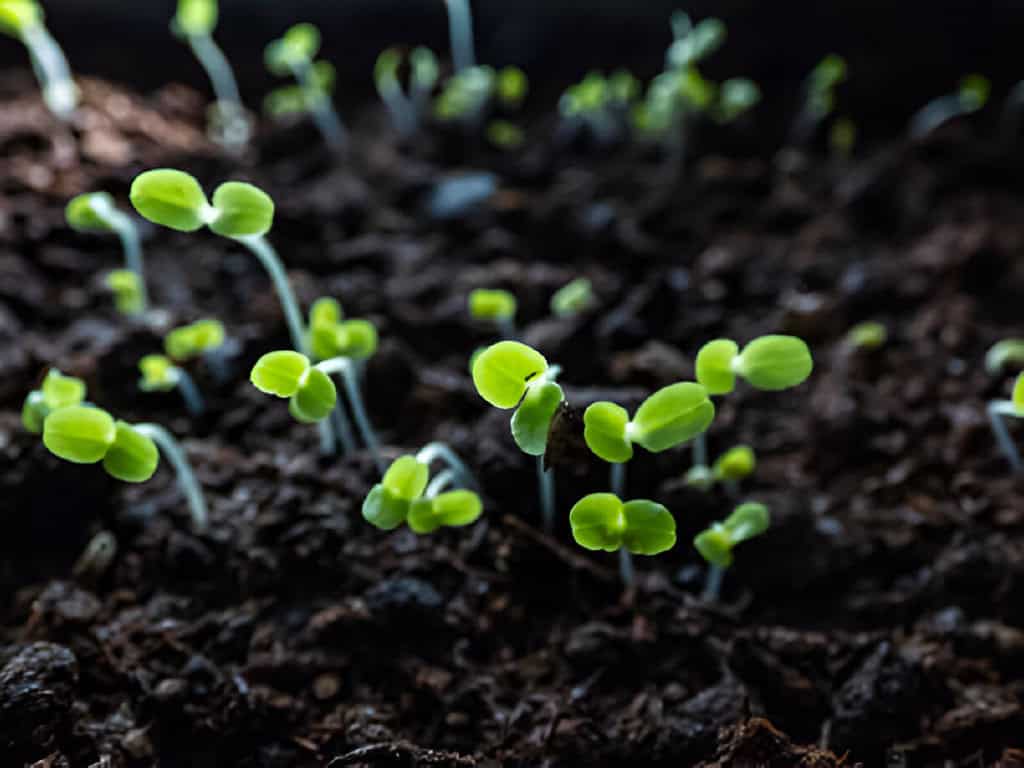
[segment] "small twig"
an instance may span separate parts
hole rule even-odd
[[[475,767],[478,763],[475,758],[454,753],[433,750],[419,747],[407,741],[395,741],[364,746],[332,759],[326,768],[364,763],[372,764],[394,762],[417,766],[452,766],[456,768],[463,766]]]
[[[545,534],[535,529],[516,517],[505,515],[503,519],[503,523],[515,529],[536,543],[542,546],[568,565],[571,569],[586,571],[602,581],[609,582],[617,582],[617,576],[612,572],[599,566],[582,556],[561,545]]]

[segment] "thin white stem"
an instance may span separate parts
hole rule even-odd
[[[626,463],[612,463],[610,473],[611,492],[622,500],[625,494],[626,476]]]
[[[537,475],[543,523],[545,531],[550,534],[554,531],[555,519],[555,487],[553,470],[545,468],[543,455],[537,457]]]
[[[910,136],[914,139],[922,139],[947,122],[965,113],[959,94],[952,94],[936,99],[926,105],[913,116],[910,125]]]
[[[363,403],[359,382],[358,365],[349,358],[337,357],[317,364],[317,368],[326,374],[341,373],[346,395],[354,417],[364,443],[370,452],[379,472],[383,474],[386,467],[381,455],[379,443]]]
[[[208,76],[215,95],[221,118],[224,122],[222,140],[227,146],[238,148],[244,146],[249,140],[251,133],[251,125],[244,108],[237,83],[230,65],[223,52],[210,35],[188,35],[187,41],[191,49]]]
[[[1001,400],[991,402],[988,406],[987,410],[991,427],[996,438],[997,444],[1011,466],[1012,471],[1016,474],[1024,470],[1024,465],[1006,424],[1004,417],[1008,416],[1020,418],[1020,414],[1012,401]]]
[[[457,473],[460,477],[459,484],[467,489],[474,490],[479,489],[475,478],[464,462],[446,444],[439,442],[432,442],[423,447],[416,455],[416,459],[421,463],[428,465],[436,459],[442,460],[446,465]]]
[[[43,98],[51,112],[60,119],[66,121],[71,117],[78,105],[78,90],[72,78],[67,60],[61,48],[43,25],[39,24],[25,29],[21,38],[29,51],[33,66],[43,92]]]
[[[457,73],[476,66],[474,47],[471,10],[469,0],[445,0],[448,14],[451,48],[454,68]]]
[[[141,312],[147,312],[149,301],[145,278],[144,265],[140,238],[137,226],[132,218],[115,207],[104,194],[90,197],[90,207],[97,216],[109,225],[118,236],[122,244],[126,268],[136,276],[140,292]]]
[[[347,132],[340,118],[331,101],[330,95],[322,90],[315,81],[312,62],[292,63],[292,73],[303,90],[312,116],[328,147],[336,153],[344,152],[347,146]]]
[[[198,388],[193,379],[188,372],[181,368],[177,368],[175,374],[178,388],[189,412],[194,416],[199,416],[204,412],[205,408],[204,400]]]
[[[455,470],[449,468],[442,471],[432,480],[425,490],[424,494],[425,498],[432,499],[457,482],[458,474]]]
[[[708,462],[706,438],[704,433],[699,433],[694,440],[692,446],[692,456],[693,466],[698,467],[706,467]]]
[[[631,553],[624,547],[620,547],[619,552],[619,566],[620,576],[625,587],[630,590],[635,584],[635,569]],[[626,482],[626,463],[621,463],[611,463],[610,482],[612,493],[621,500],[625,496]]]
[[[387,108],[397,132],[404,138],[408,138],[416,132],[417,126],[417,119],[416,110],[411,99],[404,94],[397,82],[378,89],[382,100]]]
[[[719,599],[725,570],[719,566],[709,563],[703,595],[704,600],[710,602],[715,602]]]
[[[138,432],[150,438],[157,446],[175,470],[178,484],[188,503],[194,527],[199,532],[205,531],[208,524],[208,513],[206,503],[194,473],[184,451],[172,434],[160,425],[149,423],[132,425]]]
[[[517,337],[517,332],[514,318],[510,317],[505,317],[497,320],[497,325],[499,332],[503,339],[508,340],[515,340]]]

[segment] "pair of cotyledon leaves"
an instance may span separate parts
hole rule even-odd
[[[482,503],[477,493],[464,489],[448,491],[429,498],[424,496],[429,480],[429,467],[411,455],[404,455],[395,460],[384,474],[381,482],[373,487],[365,499],[362,508],[363,518],[381,530],[392,530],[405,523],[417,534],[430,533],[442,527],[459,527],[469,525],[477,520],[482,512]]]
[[[760,503],[748,502],[738,506],[724,521],[716,523],[695,537],[694,544],[699,553],[710,563],[722,568],[728,568],[733,562],[732,550],[738,544],[760,535],[767,530],[770,524],[770,516],[767,507]]]
[[[631,553],[641,555],[655,555],[671,549],[676,541],[676,523],[670,512],[663,505],[647,500],[621,501],[616,495],[609,493],[594,493],[586,496],[574,505],[570,513],[570,523],[574,539],[583,547],[590,550],[615,551],[624,548]]]
[[[719,339],[706,343],[698,353],[696,364],[696,380],[712,395],[721,395],[734,391],[737,375],[756,388],[769,391],[778,391],[799,385],[809,377],[813,369],[813,360],[807,344],[797,337],[784,335],[766,335],[753,340],[740,351],[737,343],[729,339]]]
[[[304,423],[318,422],[327,417],[335,407],[337,396],[336,387],[329,376],[311,363],[308,357],[298,352],[287,350],[266,353],[257,362],[250,373],[250,380],[256,388],[267,394],[289,399],[289,410],[293,417]]]
[[[374,325],[365,319],[345,319],[340,303],[333,298],[323,297],[315,301],[310,309],[308,337],[310,349],[315,359],[324,360],[336,357],[342,357],[358,360],[364,360],[375,354],[378,344],[378,334]]]

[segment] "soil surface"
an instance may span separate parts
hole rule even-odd
[[[70,128],[51,121],[26,75],[0,81],[0,755],[4,766],[569,766],[1024,766],[1024,647],[1024,485],[1010,474],[986,424],[985,403],[1008,394],[1013,375],[988,376],[981,361],[992,342],[1024,332],[1024,164],[1021,157],[957,124],[923,144],[892,143],[842,162],[816,151],[740,156],[708,146],[676,185],[658,152],[625,146],[595,148],[539,127],[524,150],[507,154],[440,132],[403,148],[375,112],[356,122],[350,157],[333,160],[308,124],[263,127],[250,153],[234,159],[205,142],[201,99],[175,87],[145,100],[101,81],[84,82],[84,107]],[[159,311],[145,323],[116,315],[101,278],[121,261],[116,238],[74,234],[63,222],[63,206],[74,193],[106,188],[123,202],[134,174],[164,164],[191,170],[210,188],[232,177],[261,184],[279,203],[273,240],[305,305],[325,294],[379,325],[382,345],[365,372],[370,412],[391,457],[443,439],[468,461],[484,488],[485,514],[473,527],[418,538],[407,529],[384,534],[361,520],[360,501],[377,478],[368,455],[323,459],[315,432],[248,384],[247,370],[261,353],[288,345],[284,322],[267,278],[247,252],[216,236],[144,228],[149,289]],[[712,456],[741,441],[756,447],[760,464],[741,495],[770,505],[774,527],[739,552],[717,605],[700,600],[704,568],[689,540],[735,504],[722,492],[701,493],[683,484],[689,450],[639,455],[629,466],[629,497],[658,499],[676,515],[680,543],[665,556],[638,559],[637,589],[622,593],[614,556],[592,556],[570,539],[567,509],[583,494],[607,488],[607,466],[579,450],[579,409],[600,397],[632,406],[654,388],[693,376],[692,357],[703,342],[722,335],[742,341],[770,332],[802,334],[811,345],[817,366],[809,382],[788,393],[758,393],[745,386],[722,400],[708,439]],[[62,464],[19,425],[20,403],[50,365],[88,380],[90,400],[128,420],[161,422],[183,439],[212,509],[210,531],[195,535],[169,467],[139,487],[118,484],[96,467]],[[561,514],[553,536],[540,526],[533,461],[514,448],[506,414],[487,407],[473,390],[466,362],[498,332],[466,317],[466,295],[475,287],[507,287],[519,297],[521,337],[563,367],[568,402],[553,455]],[[190,419],[179,397],[139,392],[136,365],[170,327],[213,314],[241,345],[226,380],[199,364],[192,371],[210,405],[205,416]],[[576,319],[555,319],[547,307],[552,292],[579,274],[593,280],[598,306]],[[443,185],[462,174],[483,172],[497,183],[494,195],[447,211]],[[884,321],[890,340],[876,351],[854,350],[843,340],[852,324]],[[101,531],[114,535],[116,553],[82,566],[80,555]]]

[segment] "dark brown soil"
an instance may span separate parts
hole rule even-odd
[[[706,153],[670,191],[661,158],[631,148],[592,151],[536,133],[525,152],[506,156],[450,137],[400,149],[375,114],[357,125],[351,160],[334,165],[308,125],[264,130],[251,156],[232,161],[204,142],[199,99],[172,88],[145,102],[101,82],[88,82],[80,122],[70,131],[51,123],[26,78],[0,82],[0,595],[0,763],[5,766],[635,766],[1021,766],[1024,736],[1024,488],[1006,469],[985,423],[984,403],[1009,391],[1010,379],[986,376],[981,361],[991,342],[1024,332],[1024,176],[1020,159],[958,125],[921,147],[893,143],[845,165],[812,153],[740,158]],[[369,406],[391,456],[443,438],[469,461],[485,489],[486,516],[472,528],[418,538],[406,529],[385,535],[362,521],[358,505],[375,478],[370,458],[321,459],[315,433],[247,384],[247,369],[262,352],[288,345],[284,323],[266,278],[247,254],[215,237],[147,229],[148,284],[168,326],[215,314],[243,344],[231,379],[218,385],[202,366],[193,371],[211,404],[209,415],[193,421],[176,398],[137,392],[136,360],[159,346],[158,330],[115,315],[100,278],[120,261],[116,239],[75,235],[63,223],[63,204],[74,193],[103,187],[123,199],[136,172],[169,163],[195,172],[207,187],[236,176],[264,186],[279,203],[273,237],[304,303],[326,294],[379,325],[383,344],[366,371]],[[727,496],[687,489],[688,451],[639,456],[630,466],[630,496],[659,499],[676,514],[680,544],[666,556],[639,560],[639,587],[623,595],[612,557],[591,556],[571,542],[566,511],[580,495],[606,487],[606,466],[566,450],[558,468],[560,523],[553,538],[540,532],[532,461],[514,449],[506,415],[487,408],[471,388],[466,360],[494,331],[467,320],[466,294],[486,285],[516,292],[525,339],[561,365],[573,407],[605,395],[630,404],[652,388],[690,376],[698,345],[721,334],[743,341],[768,332],[801,333],[813,347],[817,371],[801,389],[777,395],[741,389],[723,400],[709,438],[712,455],[742,440],[756,447],[761,464],[743,493],[772,507],[773,529],[741,551],[718,606],[699,600],[703,568],[688,540],[731,507]],[[196,536],[168,468],[144,486],[118,485],[96,468],[61,464],[19,426],[20,402],[51,364],[88,380],[90,399],[126,419],[161,422],[184,439],[211,506],[212,530]],[[467,168],[497,173],[499,193],[474,209],[440,221],[428,212],[432,186]],[[552,320],[546,307],[552,291],[581,273],[593,279],[600,307],[577,320]],[[891,340],[876,352],[853,352],[842,343],[847,329],[864,319],[886,322]],[[74,572],[85,545],[101,530],[116,536],[118,552],[106,568]]]

